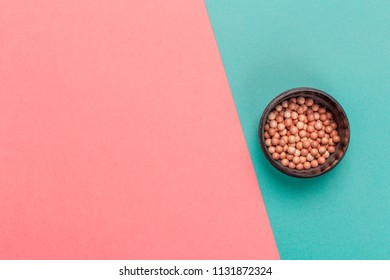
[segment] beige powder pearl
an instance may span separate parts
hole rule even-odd
[[[288,166],[289,162],[289,160],[285,158],[286,159],[282,159],[281,162],[281,164],[286,167]]]
[[[321,130],[322,128],[322,122],[321,121],[317,121],[314,127],[316,130]]]
[[[299,106],[296,110],[297,113],[299,114],[303,114],[305,110],[304,109],[302,106]]]
[[[284,145],[286,146],[283,146],[283,151],[287,152],[287,150],[289,146],[288,145]]]
[[[298,121],[305,122],[306,118],[307,119],[305,115],[301,114],[299,115],[298,116]]]
[[[328,143],[328,139],[329,138],[325,137],[321,139],[321,144],[323,145],[327,145]]]
[[[266,146],[268,147],[272,145],[271,140],[272,139],[266,139],[265,142]]]
[[[285,152],[281,152],[280,155],[280,159],[285,159],[286,157],[286,153]]]
[[[318,151],[320,154],[324,154],[327,150],[326,147],[322,146],[320,147],[319,147]]]
[[[294,111],[291,113],[291,117],[294,121],[295,120],[298,118],[298,113]]]
[[[315,160],[311,161],[311,167],[315,168],[316,167],[318,166],[318,161],[314,159]]]
[[[302,170],[303,169],[303,165],[304,164],[300,163],[296,165],[296,169],[298,170]]]
[[[275,148],[275,152],[279,154],[281,154],[283,151],[283,147],[279,145],[278,144]]]
[[[306,130],[308,125],[305,123],[304,126],[303,130],[307,131]]]
[[[299,121],[298,121],[296,125],[296,126],[299,130],[303,129],[304,125],[304,123]]]
[[[289,162],[288,168],[289,167],[291,169],[295,169],[296,165],[292,162]]]
[[[306,156],[300,156],[299,158],[301,163],[303,163],[307,161]]]
[[[323,155],[323,156],[325,159],[329,157],[330,155],[328,151],[326,151]]]
[[[289,101],[285,100],[282,102],[282,106],[283,108],[287,108],[288,106],[288,102]]]
[[[318,160],[319,165],[320,164],[324,164],[325,162],[325,158],[323,157],[319,157]]]
[[[291,112],[289,111],[285,111],[284,114],[284,118],[286,118],[286,119],[291,117]]]
[[[285,136],[287,133],[287,129],[285,129],[279,132],[281,136]]]
[[[269,124],[271,128],[276,128],[278,123],[277,122],[276,120],[271,120]]]
[[[296,146],[295,148],[300,150],[304,147],[303,146],[302,142],[298,142],[297,141]]]
[[[304,169],[306,169],[306,170],[311,168],[311,164],[309,162],[305,162],[303,165]]]
[[[304,97],[300,96],[302,97],[298,97],[297,99],[297,103],[301,105],[305,104],[305,100],[306,101]]]
[[[282,105],[277,105],[275,108],[276,111],[278,112],[282,111],[283,108]]]
[[[292,97],[288,100],[291,102],[296,103],[297,99],[294,97]]]
[[[308,154],[306,157],[307,161],[309,161],[309,162],[315,159],[314,158],[311,154]]]
[[[295,152],[294,156],[295,155],[296,156],[300,156],[300,150],[296,149]]]
[[[318,112],[314,112],[314,116],[315,120],[319,120],[320,114]]]
[[[277,131],[274,136],[274,137],[279,139],[281,137],[279,133]]]
[[[283,139],[287,144],[288,138],[288,136],[282,136],[281,139]]]
[[[287,153],[291,155],[295,154],[295,148],[290,146],[289,148],[288,146]]]
[[[335,151],[335,147],[333,146],[329,146],[327,150],[329,153],[334,153]]]
[[[296,164],[300,163],[300,158],[297,156],[293,157],[293,160],[292,160],[294,164]]]
[[[269,153],[271,154],[275,153],[275,147],[274,146],[270,146],[268,149]]]
[[[268,118],[270,120],[275,120],[275,119],[277,115],[275,111],[273,111],[269,113]]]
[[[302,157],[303,155],[305,158],[308,154],[309,153],[307,149],[303,148],[300,152]]]
[[[277,127],[279,131],[281,131],[285,129],[285,127],[284,123],[280,122],[282,123],[278,123]]]
[[[276,152],[272,154],[272,158],[275,160],[278,160],[280,156],[278,152],[277,154]]]

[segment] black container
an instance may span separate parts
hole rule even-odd
[[[309,178],[322,175],[331,170],[339,163],[346,153],[350,139],[350,128],[347,116],[339,103],[332,97],[328,94],[320,90],[312,88],[302,87],[288,90],[275,97],[265,109],[261,117],[258,129],[258,135],[261,147],[262,150],[268,161],[278,170],[290,176],[302,178]],[[335,147],[335,152],[330,155],[326,160],[325,163],[314,168],[299,170],[295,169],[291,169],[282,165],[278,160],[273,159],[265,144],[264,129],[267,119],[268,114],[279,104],[283,101],[293,97],[300,97],[311,98],[320,105],[326,107],[326,109],[332,113],[333,119],[337,125],[337,130],[340,137],[340,142]]]

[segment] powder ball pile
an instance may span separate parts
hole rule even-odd
[[[279,161],[282,165],[291,169],[301,170],[306,169],[315,168],[325,163],[326,159],[335,151],[335,146],[341,141],[337,131],[337,124],[334,122],[332,114],[324,107],[320,105],[310,98],[296,97],[283,101],[279,104],[268,114],[264,132],[265,142],[269,152],[274,160]]]

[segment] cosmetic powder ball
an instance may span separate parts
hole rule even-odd
[[[340,137],[332,114],[327,108],[316,102],[311,98],[301,97],[287,99],[276,105],[274,109],[268,114],[264,131],[265,144],[273,160],[277,161],[283,166],[290,169],[305,170],[323,165],[332,153],[336,151],[336,146],[340,141]]]

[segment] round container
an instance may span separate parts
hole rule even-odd
[[[265,109],[261,117],[258,129],[258,135],[261,147],[262,150],[268,161],[278,170],[290,176],[302,178],[309,178],[322,175],[331,170],[339,163],[346,153],[350,139],[350,129],[348,119],[341,105],[332,97],[328,94],[320,90],[312,88],[302,87],[288,90],[275,97],[268,105]],[[332,113],[333,119],[337,125],[337,130],[340,137],[340,142],[335,147],[335,152],[330,155],[326,160],[325,163],[314,168],[300,170],[292,169],[284,166],[278,161],[273,159],[265,144],[264,129],[267,119],[268,114],[279,104],[283,101],[293,97],[298,97],[302,96],[306,98],[312,98],[314,101],[323,106]]]

